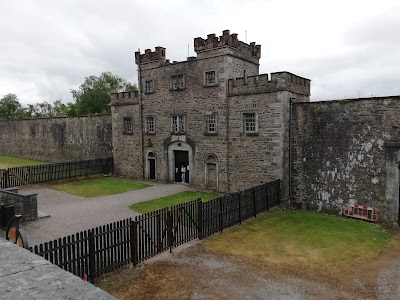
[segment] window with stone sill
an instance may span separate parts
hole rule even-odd
[[[132,117],[124,117],[123,120],[123,124],[124,132],[122,133],[127,134],[132,134],[133,132]]]
[[[217,79],[217,72],[214,70],[210,70],[212,71],[205,71],[204,74],[204,85],[207,86],[216,86],[218,84]]]
[[[242,132],[247,135],[257,135],[258,133],[258,113],[256,112],[246,112],[242,113]]]
[[[180,75],[175,75],[171,76],[170,81],[170,89],[173,90],[181,90],[185,88],[185,78],[183,74],[178,74]]]
[[[154,134],[155,132],[155,117],[153,116],[147,116],[146,119],[146,133],[149,134]]]
[[[145,80],[145,92],[146,94],[153,93],[154,91],[154,80]]]
[[[205,131],[204,132],[205,135],[216,135],[217,133],[217,113],[213,113],[206,113],[204,116]]]
[[[183,115],[174,115],[176,116],[172,116],[172,133],[175,134],[184,134],[185,132],[185,116]]]

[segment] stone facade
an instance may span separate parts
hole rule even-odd
[[[30,221],[38,219],[37,200],[37,193],[21,194],[18,193],[18,188],[9,188],[0,190],[0,204],[5,206],[10,205],[15,205],[15,215],[22,215],[22,220]]]
[[[103,115],[101,116],[94,116],[67,118],[52,118],[0,121],[0,155],[8,155],[31,159],[57,162],[112,157],[112,124],[110,115]]]
[[[320,210],[339,212],[346,203],[355,203],[377,207],[380,213],[380,218],[390,221],[399,221],[399,172],[398,165],[400,161],[400,126],[399,122],[400,102],[400,96],[375,98],[305,103],[294,104],[293,113],[292,198],[296,201],[303,201],[308,202],[310,207]]]
[[[206,39],[194,38],[194,47],[198,57],[190,57],[184,62],[171,62],[166,59],[166,48],[156,47],[155,51],[145,50],[144,54],[136,52],[136,62],[139,68],[140,93],[128,95],[124,93],[112,94],[113,137],[115,169],[118,175],[170,182],[181,182],[181,167],[183,163],[188,169],[186,179],[188,184],[225,192],[239,190],[267,181],[280,178],[284,179],[284,186],[288,189],[287,180],[283,175],[289,166],[287,158],[290,101],[309,101],[310,89],[310,80],[285,72],[259,75],[259,61],[262,47],[253,43],[247,44],[238,40],[237,35],[225,30],[220,38],[211,33]],[[126,135],[126,119],[131,117],[133,128],[132,133]]]

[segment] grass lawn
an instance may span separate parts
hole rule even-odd
[[[48,164],[48,162],[38,161],[9,156],[0,156],[0,169],[5,169],[13,167],[25,166],[29,166],[38,165]]]
[[[164,197],[134,204],[128,207],[132,210],[141,213],[145,213],[149,212],[163,208],[172,206],[187,202],[201,198],[203,202],[211,200],[216,198],[217,196],[212,194],[193,191],[186,191]]]
[[[108,195],[117,194],[129,191],[136,190],[144,188],[151,186],[151,185],[136,182],[131,180],[118,178],[108,177],[103,177],[101,178],[92,178],[76,181],[59,184],[50,184],[49,187],[56,190],[79,196],[86,197],[95,197]]]
[[[362,263],[374,258],[387,246],[391,238],[383,229],[376,225],[358,220],[312,212],[285,211],[270,214],[256,219],[241,226],[236,227],[220,235],[215,235],[204,241],[208,249],[248,259],[259,264],[272,264],[284,266],[301,268],[305,267],[322,268],[340,266],[344,264],[358,262]]]

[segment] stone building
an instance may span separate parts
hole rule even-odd
[[[283,178],[284,196],[288,195],[289,169],[289,120],[292,102],[308,102],[310,94],[310,80],[285,72],[266,74],[259,74],[259,61],[261,54],[261,46],[254,43],[248,44],[238,40],[237,34],[232,34],[226,29],[220,37],[210,33],[205,40],[200,37],[194,39],[194,47],[197,57],[188,57],[186,61],[172,62],[166,58],[166,48],[156,46],[155,51],[145,50],[144,54],[137,52],[135,57],[139,72],[139,92],[113,94],[111,99],[113,132],[113,144],[116,175],[166,182],[182,182],[181,166],[186,167],[185,180],[187,184],[224,192],[241,190],[271,180]]]

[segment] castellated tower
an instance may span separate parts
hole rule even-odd
[[[289,101],[309,101],[310,91],[310,80],[285,72],[259,75],[259,60],[261,56],[261,46],[254,43],[247,44],[239,40],[237,34],[231,34],[229,30],[225,30],[220,37],[210,33],[205,40],[200,37],[194,38],[194,47],[197,57],[188,57],[186,61],[172,62],[166,58],[166,48],[156,47],[154,51],[147,49],[144,53],[136,52],[135,58],[139,71],[140,92],[127,100],[121,101],[122,95],[113,95],[113,132],[116,170],[120,175],[172,183],[179,182],[223,192],[239,190],[264,182],[280,178],[286,181],[288,155]],[[128,135],[123,129],[131,116],[132,132]],[[183,177],[181,173],[186,169]]]

